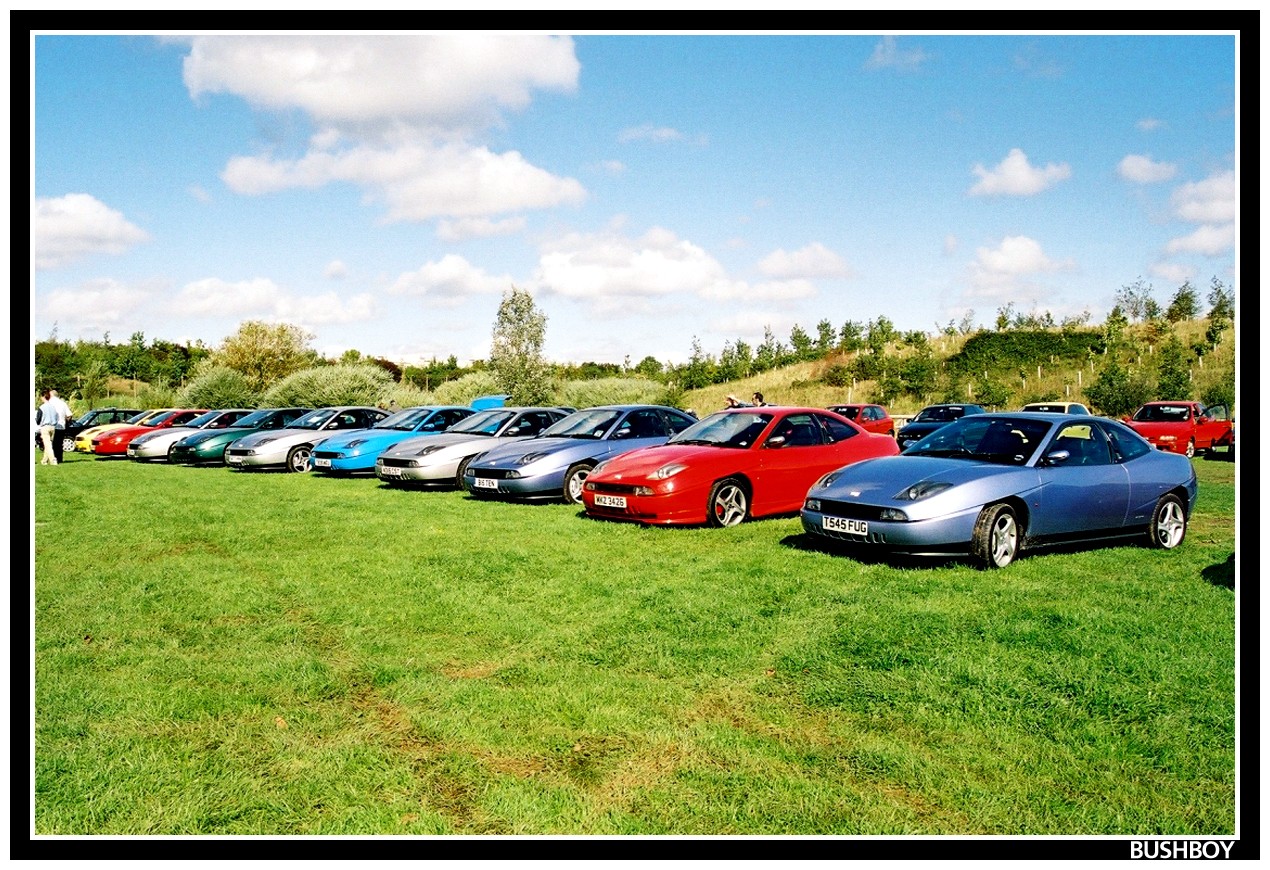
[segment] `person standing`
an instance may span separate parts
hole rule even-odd
[[[57,418],[54,425],[53,446],[56,462],[60,464],[63,460],[65,431],[72,417],[72,411],[68,404],[61,398],[56,390],[49,390],[50,402],[54,407]]]
[[[752,405],[756,407],[763,407],[769,405],[765,401],[762,393],[757,391],[753,393],[752,400]]]
[[[52,403],[50,391],[46,389],[42,394],[43,402],[40,407],[40,433],[44,451],[41,464],[54,465],[59,463],[54,452],[53,442],[56,426],[57,412]]]

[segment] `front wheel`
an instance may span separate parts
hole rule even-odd
[[[1166,494],[1160,498],[1153,513],[1149,529],[1149,542],[1152,547],[1162,549],[1172,549],[1181,544],[1185,536],[1187,524],[1186,513],[1180,500],[1176,495]]]
[[[593,467],[584,463],[570,467],[566,474],[562,488],[562,494],[565,501],[570,504],[582,504],[582,493],[585,482]]]
[[[1186,449],[1185,454],[1188,459],[1194,457],[1196,452],[1195,442],[1192,438],[1188,443]]]
[[[465,476],[469,466],[475,457],[469,456],[461,460],[457,468],[455,482],[458,489],[464,491],[469,491],[465,481]]]
[[[288,453],[286,461],[286,467],[289,472],[302,473],[310,471],[312,467],[312,448],[308,445],[300,445],[292,448]]]
[[[1007,567],[1018,556],[1020,535],[1018,523],[1013,510],[1006,504],[987,505],[981,512],[975,524],[972,536],[972,557],[980,567],[993,569]]]
[[[710,525],[716,527],[729,527],[737,525],[747,518],[749,510],[749,495],[745,487],[738,480],[730,478],[715,483],[710,492],[707,507],[707,517]]]
[[[62,449],[64,453],[73,452],[75,451],[75,442],[73,438],[69,437],[63,437],[62,444]]]

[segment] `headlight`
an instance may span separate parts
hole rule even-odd
[[[922,482],[909,487],[894,497],[898,500],[916,501],[930,497],[951,488],[953,484],[948,482]]]
[[[366,439],[354,439],[354,440],[347,442],[347,447],[352,448],[357,446],[363,443],[365,443]]]
[[[441,445],[430,445],[424,447],[416,452],[415,455],[420,457],[429,455],[442,449]]]
[[[815,498],[808,498],[805,502],[805,509],[815,512],[820,512],[821,508],[820,500]]]
[[[843,469],[837,469],[839,470],[832,471],[824,475],[814,484],[812,488],[820,488],[827,487],[833,483],[842,473]]]
[[[547,453],[541,452],[531,452],[520,457],[516,462],[519,465],[526,465],[536,461],[548,455]]]
[[[880,510],[879,519],[893,521],[906,522],[908,519],[907,515],[901,510],[890,508],[884,508]]]
[[[277,439],[278,436],[271,437],[266,437],[256,441],[254,446],[262,446],[273,441]]]
[[[668,478],[686,469],[687,465],[680,463],[670,463],[659,468],[649,475],[650,479],[663,480]]]

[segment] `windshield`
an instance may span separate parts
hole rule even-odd
[[[198,416],[181,425],[189,427],[199,427],[204,426],[212,422],[221,416],[223,412],[219,411],[211,411]]]
[[[166,423],[176,417],[179,412],[177,411],[168,411],[154,418],[145,421],[145,425],[152,426],[157,426]]]
[[[750,447],[775,416],[769,413],[719,413],[713,414],[685,429],[668,440],[667,444],[696,444],[743,449]]]
[[[294,421],[289,428],[302,429],[309,429],[316,430],[321,428],[337,411],[332,408],[314,410]]]
[[[913,420],[913,422],[948,422],[961,418],[964,413],[964,409],[960,407],[929,407],[922,410]]]
[[[622,415],[623,411],[610,409],[592,409],[574,413],[552,425],[542,432],[540,437],[565,437],[596,440],[603,439],[613,425]]]
[[[1184,422],[1190,419],[1190,408],[1186,405],[1145,405],[1137,411],[1132,419],[1141,422]]]
[[[944,426],[904,450],[905,456],[930,456],[964,458],[974,461],[1013,465],[1026,464],[1052,426],[1050,422],[1017,418],[972,415]]]
[[[257,426],[262,422],[269,419],[275,411],[268,409],[253,412],[241,418],[233,423],[233,427],[238,428],[251,428]]]
[[[856,420],[861,410],[859,406],[839,406],[835,407],[831,407],[828,409],[832,411],[852,420]]]
[[[413,431],[425,420],[435,413],[436,409],[431,407],[415,407],[396,412],[374,424],[371,428],[380,429],[389,429],[409,431]]]
[[[448,429],[446,433],[460,433],[493,436],[514,416],[514,412],[503,410],[487,410],[471,415]]]

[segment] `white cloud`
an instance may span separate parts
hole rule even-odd
[[[1197,273],[1194,268],[1181,264],[1162,261],[1151,265],[1148,270],[1152,276],[1179,286],[1184,282],[1193,279]]]
[[[101,331],[122,325],[134,325],[136,315],[152,302],[154,295],[152,290],[119,282],[112,279],[98,279],[84,284],[75,289],[61,289],[50,292],[44,305],[44,316],[63,324],[72,324],[83,334]]]
[[[953,256],[959,247],[959,240],[955,234],[949,234],[945,236],[942,247],[944,256]]]
[[[494,123],[500,109],[522,109],[530,103],[532,89],[572,92],[577,86],[580,67],[571,37],[517,34],[367,35],[330,35],[207,36],[194,38],[184,64],[184,81],[192,97],[213,93],[231,93],[242,97],[254,106],[271,110],[301,109],[323,125],[384,132],[406,126],[418,129],[449,129]]]
[[[329,263],[325,268],[323,273],[325,277],[335,280],[341,279],[347,276],[348,271],[346,265],[341,261],[337,259]]]
[[[1238,213],[1238,188],[1234,171],[1229,170],[1214,175],[1200,182],[1187,183],[1173,193],[1172,202],[1176,215],[1183,220],[1206,223],[1219,223],[1236,220]]]
[[[741,281],[720,281],[710,285],[702,290],[702,296],[707,299],[745,302],[756,301],[787,301],[809,298],[817,295],[817,288],[811,281],[801,278],[752,283]]]
[[[448,254],[439,261],[429,262],[416,271],[401,274],[387,291],[392,295],[421,296],[440,305],[449,307],[459,305],[471,296],[500,294],[510,288],[514,281],[510,276],[491,276],[462,257],[454,254]]]
[[[1150,132],[1162,127],[1163,123],[1159,119],[1153,118],[1144,118],[1136,122],[1136,126],[1139,131],[1146,132]]]
[[[150,238],[146,232],[128,221],[120,212],[107,206],[89,194],[75,193],[56,198],[36,198],[32,212],[32,243],[34,268],[41,270],[59,268],[88,255],[104,253],[119,254]]]
[[[1118,164],[1117,171],[1122,178],[1141,184],[1156,183],[1172,179],[1176,175],[1177,169],[1176,164],[1154,161],[1144,155],[1127,155]]]
[[[213,93],[232,93],[263,109],[283,112],[297,109],[308,114],[318,127],[300,157],[286,157],[265,153],[230,158],[221,177],[237,194],[257,195],[292,188],[316,188],[332,182],[347,182],[363,188],[369,201],[386,204],[388,221],[420,221],[442,216],[472,217],[581,202],[586,192],[579,182],[536,167],[515,150],[500,155],[467,141],[474,133],[499,121],[501,110],[525,108],[534,90],[575,91],[580,67],[571,38],[539,35],[417,34],[404,36],[303,35],[195,37],[185,62],[184,79],[192,97]]]
[[[390,149],[359,146],[340,152],[312,151],[298,160],[274,160],[267,157],[236,157],[230,160],[221,178],[237,193],[258,194],[294,187],[317,187],[333,181],[347,181],[363,187],[371,199],[386,202],[389,220],[421,221],[440,216],[477,217],[504,212],[580,203],[585,197],[585,189],[575,179],[558,177],[528,163],[517,151],[495,154],[486,149],[453,144],[438,146],[415,144]]]
[[[780,249],[771,253],[758,264],[759,271],[766,276],[779,279],[790,278],[815,278],[819,277],[838,278],[850,276],[850,270],[846,262],[837,254],[818,242],[814,242],[796,251],[790,252]]]
[[[1072,260],[1057,261],[1048,257],[1038,242],[1025,236],[1006,237],[996,248],[977,248],[976,259],[969,265],[971,295],[993,297],[1005,300],[1035,301],[1039,290],[1027,281],[1033,275],[1071,270],[1075,267]]]
[[[211,202],[212,198],[210,194],[200,185],[195,184],[189,186],[187,189],[191,196],[200,202],[205,203]]]
[[[929,57],[920,47],[901,51],[894,36],[885,36],[875,47],[872,53],[865,63],[865,69],[885,69],[914,70],[921,66]]]
[[[661,142],[675,141],[683,138],[683,134],[674,128],[666,127],[660,127],[650,124],[646,124],[625,129],[618,134],[618,141],[623,142],[638,141]]]
[[[1029,43],[1016,53],[1013,57],[1015,68],[1027,75],[1039,78],[1058,78],[1063,75],[1064,69],[1056,59],[1045,54],[1041,46],[1037,43]]]
[[[242,318],[249,317],[273,321],[294,321],[304,325],[361,321],[369,319],[375,312],[374,299],[368,294],[361,294],[345,300],[333,292],[312,296],[300,296],[287,291],[269,279],[261,278],[232,282],[217,278],[208,278],[192,282],[183,287],[170,307],[173,313],[181,316]]]
[[[722,265],[702,249],[662,228],[654,227],[636,240],[613,231],[597,234],[572,234],[549,243],[541,255],[534,283],[548,292],[570,298],[594,301],[619,297],[657,297],[687,294],[696,295],[715,283],[729,280]]]
[[[1218,256],[1234,249],[1236,239],[1235,223],[1217,225],[1202,225],[1189,235],[1171,240],[1166,244],[1166,251],[1171,254],[1178,253],[1194,253],[1209,256]]]
[[[626,167],[624,163],[618,160],[605,160],[597,164],[598,168],[607,174],[616,176],[622,174],[626,171]]]
[[[446,241],[460,241],[473,238],[483,238],[516,234],[522,231],[527,223],[523,217],[514,217],[496,221],[485,218],[465,218],[454,220],[440,220],[437,226],[437,236]]]
[[[1016,148],[1011,150],[1005,159],[990,171],[978,163],[972,170],[981,179],[969,191],[969,195],[1003,195],[1024,196],[1038,194],[1071,175],[1070,167],[1066,164],[1049,164],[1043,169],[1031,166],[1024,152]]]

